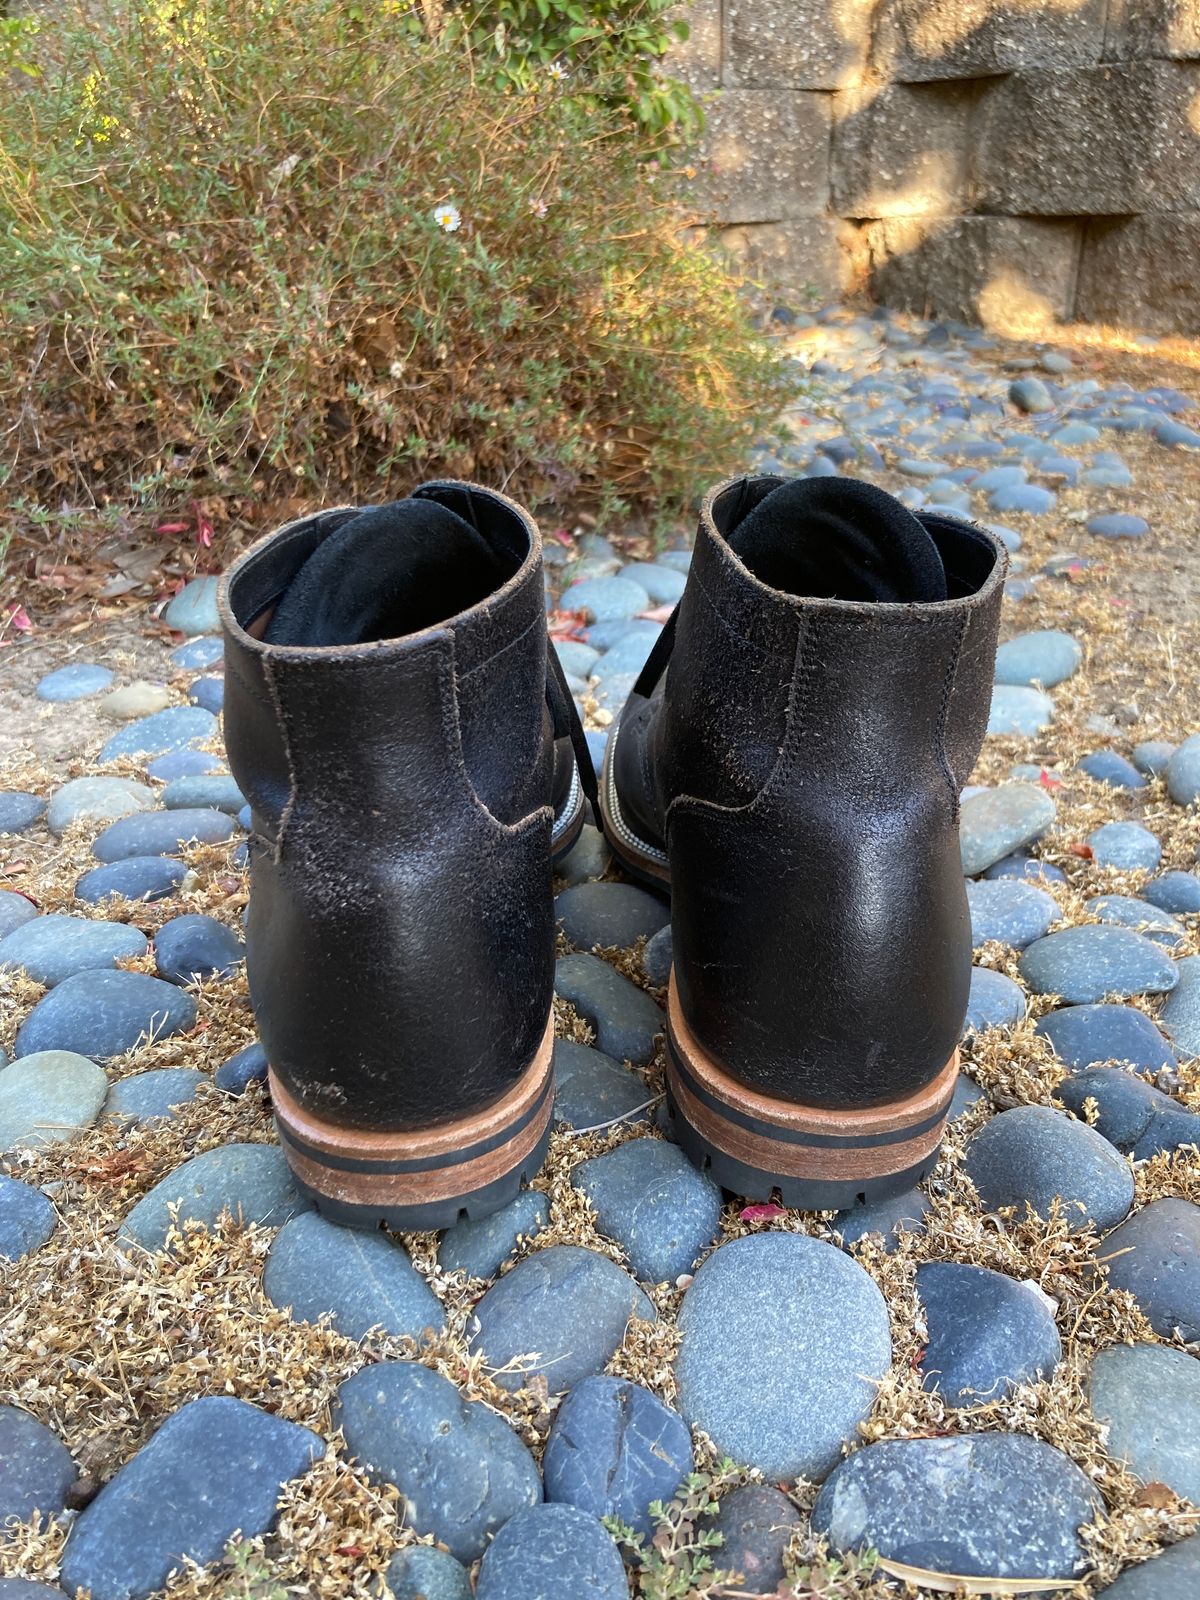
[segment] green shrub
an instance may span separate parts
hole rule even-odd
[[[436,472],[478,477],[535,500],[619,499],[676,508],[702,482],[736,464],[750,437],[784,401],[774,359],[749,328],[733,287],[711,258],[683,244],[669,188],[625,111],[600,105],[581,75],[532,74],[527,89],[503,88],[454,41],[414,35],[404,12],[379,5],[352,16],[343,0],[91,0],[21,43],[32,69],[0,102],[0,418],[8,453],[0,469],[9,499],[169,503],[206,497],[236,508],[238,496],[382,497]]]

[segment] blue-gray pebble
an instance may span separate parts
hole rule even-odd
[[[965,1036],[981,1032],[990,1027],[1009,1026],[1022,1020],[1026,1012],[1026,998],[1020,986],[1004,974],[985,968],[972,968],[968,1006],[963,1032]]]
[[[333,1424],[344,1432],[348,1454],[363,1464],[371,1481],[395,1484],[404,1496],[404,1521],[419,1534],[432,1534],[457,1560],[469,1563],[481,1557],[490,1539],[513,1515],[542,1501],[539,1471],[529,1450],[505,1419],[482,1404],[465,1401],[453,1383],[433,1370],[413,1362],[393,1361],[366,1366],[341,1384],[333,1410]]]
[[[648,1540],[656,1528],[649,1510],[655,1500],[667,1505],[694,1466],[691,1435],[681,1417],[640,1384],[599,1374],[576,1385],[561,1404],[550,1430],[543,1459],[546,1500],[572,1505],[599,1518],[614,1517]]]
[[[567,888],[555,898],[555,914],[569,941],[579,949],[589,950],[595,946],[628,948],[640,938],[650,938],[670,922],[670,909],[665,901],[643,889],[629,884],[594,882]]]
[[[130,858],[95,868],[84,874],[75,885],[75,896],[86,904],[99,904],[112,897],[152,902],[166,897],[180,887],[189,869],[181,862],[162,855]]]
[[[1177,965],[1154,942],[1129,929],[1090,923],[1053,932],[1026,948],[1018,963],[1022,978],[1036,994],[1058,994],[1067,1004],[1088,1004],[1109,998],[1126,999],[1135,995],[1167,993],[1180,981]]]
[[[924,1388],[939,1393],[956,1409],[1000,1400],[1016,1385],[1049,1378],[1062,1357],[1061,1343],[1049,1305],[1037,1289],[989,1269],[963,1263],[938,1261],[918,1267],[916,1284],[927,1327],[926,1346],[920,1362]]]
[[[239,1222],[278,1228],[308,1205],[298,1194],[281,1151],[271,1145],[234,1143],[220,1146],[193,1157],[160,1180],[129,1212],[120,1229],[119,1240],[124,1246],[135,1245],[151,1251],[163,1249],[169,1228],[197,1221],[211,1228],[225,1211]],[[177,1207],[177,1222],[172,1225],[171,1210]]]
[[[1060,914],[1058,905],[1051,895],[1034,884],[1020,879],[998,879],[966,883],[973,946],[977,948],[986,942],[994,940],[1021,950],[1043,936]]]
[[[573,954],[559,959],[556,964],[555,988],[559,996],[571,1003],[579,1014],[595,1029],[599,1048],[615,1059],[638,1065],[647,1065],[654,1054],[654,1041],[665,1025],[662,1011],[648,995],[606,962],[590,954]]]
[[[681,1414],[711,1437],[718,1451],[776,1481],[803,1476],[818,1481],[832,1468],[875,1404],[875,1384],[890,1368],[892,1353],[887,1307],[876,1284],[858,1263],[832,1245],[796,1234],[771,1232],[739,1238],[718,1248],[703,1263],[686,1293],[678,1323],[683,1339],[675,1364]],[[746,1382],[747,1352],[753,1352],[754,1382]]]
[[[814,1506],[811,1524],[841,1553],[873,1546],[886,1560],[964,1577],[1065,1579],[1077,1577],[1089,1563],[1078,1530],[1101,1511],[1100,1497],[1083,1472],[1063,1453],[1027,1435],[980,1433],[960,1437],[887,1440],[857,1450],[829,1477]]]
[[[441,1330],[446,1318],[440,1303],[401,1246],[385,1235],[338,1226],[310,1210],[287,1220],[270,1248],[263,1276],[263,1291],[275,1306],[290,1307],[294,1320],[312,1323],[327,1315],[333,1327],[350,1339],[361,1339],[376,1325],[391,1336],[418,1338],[426,1328]]]
[[[1123,1157],[1094,1129],[1048,1106],[1025,1105],[1000,1113],[977,1133],[968,1148],[965,1171],[975,1185],[984,1208],[1014,1207],[1021,1216],[1026,1206],[1043,1218],[1048,1217],[1055,1199],[1061,1201],[1062,1215],[1069,1231],[1077,1232],[1091,1224],[1101,1231],[1113,1226],[1128,1214],[1134,1198],[1134,1175]]]
[[[53,1204],[41,1190],[0,1172],[0,1259],[16,1260],[46,1243],[55,1230],[57,1219]]]
[[[161,977],[176,984],[187,984],[197,980],[232,976],[245,955],[244,947],[234,931],[213,917],[196,913],[188,913],[165,922],[156,933],[154,943],[157,970]]]
[[[78,1475],[70,1454],[51,1429],[24,1410],[0,1404],[0,1528],[12,1517],[21,1522],[29,1520],[35,1511],[40,1511],[47,1520],[65,1507],[67,1492]]]
[[[580,1163],[572,1172],[572,1182],[592,1203],[600,1231],[620,1244],[637,1278],[650,1283],[669,1282],[692,1270],[700,1254],[714,1241],[719,1230],[722,1198],[719,1186],[694,1166],[677,1146],[649,1136],[626,1142],[611,1151]]]
[[[566,1040],[557,1040],[554,1046],[555,1095],[554,1118],[556,1124],[581,1131],[605,1127],[620,1121],[632,1121],[647,1117],[656,1098],[642,1078],[601,1051]]]
[[[1130,1292],[1155,1331],[1162,1338],[1180,1337],[1188,1343],[1200,1340],[1200,1207],[1180,1198],[1154,1200],[1114,1230],[1104,1241],[1103,1250],[1110,1286]]]
[[[111,669],[95,663],[73,663],[50,672],[39,681],[35,691],[37,698],[50,703],[67,703],[96,695],[113,683],[115,675]]]
[[[476,1220],[466,1219],[444,1232],[438,1251],[439,1266],[446,1272],[462,1271],[471,1277],[486,1279],[493,1277],[514,1252],[520,1236],[531,1238],[547,1225],[550,1213],[549,1202],[544,1194],[531,1190],[522,1192],[510,1203],[491,1215]]]
[[[629,1587],[620,1553],[608,1532],[595,1517],[564,1504],[545,1504],[522,1511],[505,1524],[486,1551],[480,1569],[476,1600],[583,1600],[628,1600]]]
[[[520,1371],[497,1371],[496,1383],[514,1392],[522,1387],[530,1374],[543,1373],[551,1393],[564,1393],[584,1378],[600,1372],[622,1342],[630,1319],[657,1320],[653,1304],[627,1273],[600,1253],[573,1245],[554,1245],[526,1257],[488,1290],[476,1305],[470,1347],[481,1352],[491,1369],[503,1368],[520,1356],[534,1356]]]
[[[184,1556],[202,1565],[220,1559],[235,1532],[250,1540],[269,1531],[275,1521],[282,1487],[323,1456],[326,1447],[314,1432],[230,1396],[211,1395],[188,1402],[171,1415],[131,1460],[124,1465],[80,1515],[71,1530],[62,1561],[62,1579],[72,1595],[77,1587],[90,1589],[92,1600],[126,1600],[162,1589],[171,1570],[182,1567]]]
[[[100,862],[111,863],[131,858],[174,854],[190,842],[219,843],[229,840],[234,830],[234,822],[227,814],[211,808],[142,812],[125,817],[109,825],[94,841],[93,853]]]
[[[1105,1447],[1111,1456],[1123,1460],[1143,1483],[1163,1483],[1182,1498],[1200,1504],[1200,1360],[1180,1350],[1153,1344],[1138,1344],[1102,1350],[1093,1358],[1088,1377],[1088,1397],[1094,1415],[1109,1428]]]
[[[145,935],[127,924],[79,918],[52,912],[29,921],[0,941],[0,969],[20,969],[39,984],[50,988],[81,971],[111,967],[124,958],[140,956],[149,947]]]
[[[49,1050],[68,1050],[100,1061],[121,1055],[145,1038],[163,1039],[188,1030],[196,1024],[196,1000],[175,986],[145,974],[114,970],[94,969],[73,974],[45,994],[18,1030],[15,1053],[18,1057]]]
[[[1176,1055],[1151,1019],[1134,1007],[1114,1004],[1090,1004],[1066,1007],[1048,1014],[1037,1022],[1035,1032],[1049,1040],[1055,1052],[1073,1072],[1111,1061],[1121,1061],[1141,1070],[1158,1071],[1175,1065]]]
[[[101,762],[113,761],[120,756],[157,756],[192,745],[207,742],[218,732],[218,721],[212,713],[198,706],[171,706],[126,725],[110,738],[101,749],[97,759]]]

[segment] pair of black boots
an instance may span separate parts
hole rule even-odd
[[[986,531],[952,517],[913,514],[882,491],[856,481],[738,478],[705,497],[688,584],[610,737],[598,794],[577,715],[546,630],[540,536],[530,515],[502,495],[470,484],[433,482],[389,507],[331,510],[291,524],[254,546],[227,574],[221,600],[226,637],[226,737],[232,770],[253,809],[248,973],[280,1135],[296,1180],[329,1217],[349,1224],[438,1229],[502,1206],[542,1163],[552,1118],[553,865],[577,840],[590,797],[624,866],[672,895],[673,959],[667,1018],[667,1091],[680,1144],[735,1194],[809,1208],[838,1208],[909,1187],[933,1164],[956,1078],[956,1046],[967,1005],[971,942],[957,836],[958,793],[979,753],[988,711],[1006,555]]]

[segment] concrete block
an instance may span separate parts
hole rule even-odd
[[[1200,214],[1161,216],[1140,216],[1118,221],[1094,222],[1086,226],[1080,263],[1076,309],[1080,319],[1155,333],[1200,334]]]
[[[724,223],[779,221],[825,211],[828,205],[831,96],[817,93],[739,89],[722,91],[709,109],[708,122],[700,150],[701,184],[715,214]]]
[[[952,219],[887,219],[868,224],[871,292],[881,303],[936,316],[981,322],[999,333],[1027,337],[1072,315],[1079,243],[1079,223],[1005,217],[968,217]]]
[[[1187,59],[1200,59],[1200,0],[1109,0],[1108,29],[1106,58],[1116,60],[1139,60],[1153,57]]]
[[[947,0],[883,0],[879,6],[872,63],[878,74],[901,81],[928,81],[989,76],[1025,68],[1086,66],[1101,61],[1105,44],[1107,0]]]
[[[1200,209],[1200,64],[1158,61],[1096,67],[1084,70],[1018,72],[990,89],[982,102],[977,123],[978,156],[977,201],[982,210],[1037,215],[1117,215],[1142,212]]]
[[[852,247],[855,230],[827,217],[811,217],[788,222],[748,224],[717,230],[716,241],[738,270],[749,282],[779,293],[794,303],[809,299],[824,302],[843,293],[851,287],[854,265]]]
[[[834,209],[843,216],[861,218],[951,214],[969,209],[970,117],[978,92],[973,84],[954,83],[942,85],[892,86],[882,89],[852,89],[836,95],[834,102],[832,176]]]
[[[724,80],[727,86],[754,88],[778,87],[832,90],[859,82],[869,60],[873,16],[878,0],[725,0]]]
[[[722,0],[691,0],[690,4],[680,6],[678,14],[683,16],[690,26],[689,39],[674,44],[663,59],[664,69],[669,75],[685,82],[698,92],[720,87],[722,66]]]

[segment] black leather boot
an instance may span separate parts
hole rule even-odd
[[[253,810],[247,971],[281,1139],[295,1178],[323,1212],[340,1222],[438,1229],[503,1205],[542,1162],[550,1129],[553,965],[552,855],[568,850],[584,821],[584,794],[572,747],[583,739],[546,630],[540,537],[529,515],[501,495],[460,483],[433,483],[393,506],[333,509],[292,523],[254,546],[230,570],[220,590],[226,654],[225,733],[231,769]]]
[[[956,1079],[957,1051],[970,985],[971,937],[958,842],[958,794],[978,756],[987,721],[1006,556],[991,534],[955,518],[913,514],[879,488],[847,480],[740,479],[721,485],[705,498],[687,588],[609,739],[601,797],[611,843],[630,870],[671,889],[674,963],[668,1009],[668,1090],[680,1140],[692,1159],[737,1194],[809,1208],[840,1208],[908,1188],[933,1164]]]

